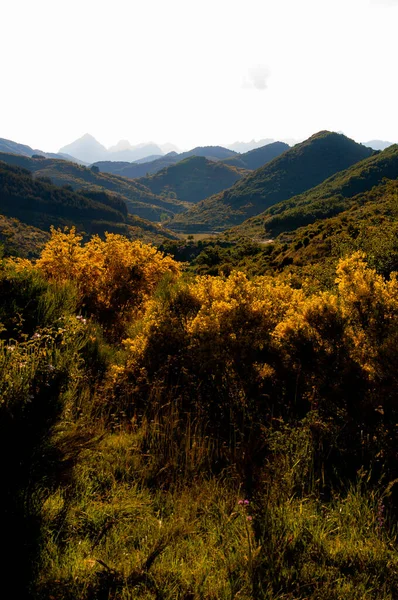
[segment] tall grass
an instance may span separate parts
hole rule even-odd
[[[168,449],[166,434],[173,432],[176,422],[162,420],[155,420],[112,432],[98,430],[97,440],[83,447],[65,485],[60,485],[49,497],[43,507],[43,536],[37,592],[39,598],[163,598],[249,599],[316,598],[336,599],[355,598],[395,598],[398,591],[398,557],[395,537],[391,531],[386,514],[385,500],[380,493],[367,488],[361,477],[357,484],[341,490],[327,503],[318,494],[297,493],[297,481],[308,479],[299,462],[300,448],[293,464],[282,465],[279,482],[265,467],[262,484],[251,498],[245,498],[240,479],[235,468],[210,477],[207,471],[201,473],[202,457],[193,451],[198,431],[187,429],[184,444],[177,448],[172,438]],[[186,466],[196,464],[198,468],[196,478]],[[176,477],[177,456],[181,458],[181,468]],[[207,444],[207,452],[211,455],[213,448]]]

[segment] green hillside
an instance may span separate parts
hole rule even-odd
[[[360,162],[341,172],[337,173],[319,185],[308,191],[271,207],[259,215],[248,220],[232,229],[231,234],[236,235],[244,235],[252,238],[261,239],[273,238],[280,233],[293,230],[318,220],[328,218],[348,209],[353,201],[354,203],[358,194],[364,193],[379,185],[385,179],[394,180],[398,178],[398,144],[393,146]]]
[[[175,230],[184,231],[224,230],[262,212],[270,206],[310,189],[332,175],[371,155],[374,151],[359,144],[341,134],[324,131],[311,137],[303,143],[297,145],[241,180],[230,189],[206,199],[183,214],[176,216],[170,226]]]
[[[213,161],[218,161],[240,156],[236,152],[219,146],[207,146],[205,147],[196,147],[186,152],[181,153],[171,152],[155,160],[148,162],[135,162],[131,163],[116,161],[101,161],[97,162],[92,166],[97,166],[101,172],[114,174],[134,179],[154,174],[165,168],[175,164],[193,156],[204,157]]]
[[[189,241],[170,241],[161,248],[179,260],[190,262],[191,269],[197,273],[217,275],[238,268],[252,275],[284,271],[293,272],[300,282],[306,277],[320,286],[330,286],[333,282],[335,269],[338,259],[351,252],[359,250],[367,254],[369,264],[385,277],[398,268],[398,145],[367,159],[328,179],[324,183],[301,195],[273,206],[259,216],[250,219],[215,238],[197,242]]]
[[[335,269],[339,259],[357,251],[365,252],[369,265],[385,277],[398,270],[398,181],[385,179],[383,183],[357,195],[347,202],[346,209],[334,216],[326,216],[317,220],[310,224],[283,232],[265,243],[256,243],[247,238],[232,239],[221,241],[212,248],[202,249],[193,262],[194,269],[203,272],[208,272],[205,266],[207,253],[213,256],[212,271],[217,273],[239,267],[253,274],[283,272],[293,275],[297,283],[307,279],[307,286],[318,288],[331,287],[334,283]]]
[[[156,173],[161,170],[167,167],[175,164],[180,160],[177,152],[171,152],[152,161],[148,162],[132,162],[132,163],[121,161],[98,161],[91,166],[97,167],[101,173],[108,173],[125,177],[130,179],[134,179],[147,176],[147,175]]]
[[[35,178],[42,177],[49,178],[51,182],[59,186],[69,185],[74,190],[87,190],[98,191],[103,190],[122,196],[127,206],[129,212],[142,218],[157,222],[161,220],[162,216],[171,217],[176,213],[186,209],[187,205],[177,200],[158,197],[141,184],[131,181],[126,178],[105,173],[100,173],[97,168],[88,168],[63,160],[48,159],[40,157],[32,158],[10,154],[0,154],[0,160],[10,164],[24,168],[32,172]]]
[[[0,245],[1,253],[5,256],[15,255],[20,257],[27,258],[37,257],[50,237],[49,233],[32,226],[26,224],[15,218],[7,217],[0,213]]]
[[[273,159],[279,156],[290,148],[288,144],[281,142],[274,142],[264,146],[230,158],[224,159],[222,162],[227,165],[238,167],[250,170],[254,170],[259,168],[271,161]]]
[[[280,234],[276,239],[274,244],[270,244],[270,253],[264,264],[268,262],[268,269],[283,268],[298,274],[301,278],[312,274],[322,283],[328,280],[330,285],[333,280],[335,267],[339,258],[357,250],[365,252],[369,265],[388,278],[393,271],[398,271],[398,180],[384,182],[368,191],[355,196],[344,211],[336,216],[325,218],[290,232]]]
[[[164,169],[153,175],[135,180],[139,183],[150,189],[153,193],[159,196],[169,198],[177,198],[184,201],[192,203],[196,203],[213,194],[217,193],[230,187],[245,175],[247,171],[244,171],[233,166],[228,166],[219,162],[210,161],[204,157],[191,156],[176,164]]]
[[[152,223],[146,222],[139,218],[128,214],[126,205],[120,197],[100,191],[90,190],[82,190],[78,193],[71,189],[61,188],[43,179],[34,179],[30,171],[9,165],[0,161],[0,213],[9,218],[15,218],[23,223],[47,232],[52,225],[56,227],[75,226],[89,234],[97,233],[102,234],[106,231],[123,234],[131,238],[138,238],[157,242],[173,235]]]

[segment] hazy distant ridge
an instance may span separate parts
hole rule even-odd
[[[58,153],[47,153],[37,149],[32,149],[30,146],[18,143],[8,139],[0,138],[0,152],[9,153],[30,157],[34,155],[39,155],[48,158],[52,158],[63,159],[80,164],[84,162],[77,159],[71,155]]]
[[[71,154],[90,164],[100,161],[124,161],[129,163],[154,155],[163,155],[166,149],[168,151],[178,148],[172,144],[165,144],[162,146],[151,142],[147,143],[141,143],[133,146],[126,140],[122,140],[108,149],[97,141],[92,135],[86,133],[85,135],[60,149],[60,152]]]

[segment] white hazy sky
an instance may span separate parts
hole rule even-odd
[[[199,145],[222,144],[268,137],[303,139],[322,129],[341,131],[360,142],[375,138],[398,142],[397,96],[398,88],[397,57],[398,0],[204,0],[9,0],[2,3],[0,15],[0,136],[48,151],[55,151],[88,131],[107,147],[125,138],[133,144],[151,140],[159,143],[172,142],[183,148]]]

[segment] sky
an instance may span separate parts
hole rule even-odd
[[[219,145],[265,138],[302,140],[323,129],[342,132],[357,141],[377,139],[398,142],[397,95],[398,90],[396,33],[398,24],[398,0],[232,0],[67,0],[14,0],[2,3],[0,27],[0,136],[50,153],[89,132],[107,148],[125,138],[133,144],[151,141],[159,143],[171,142],[184,149],[200,145]]]

